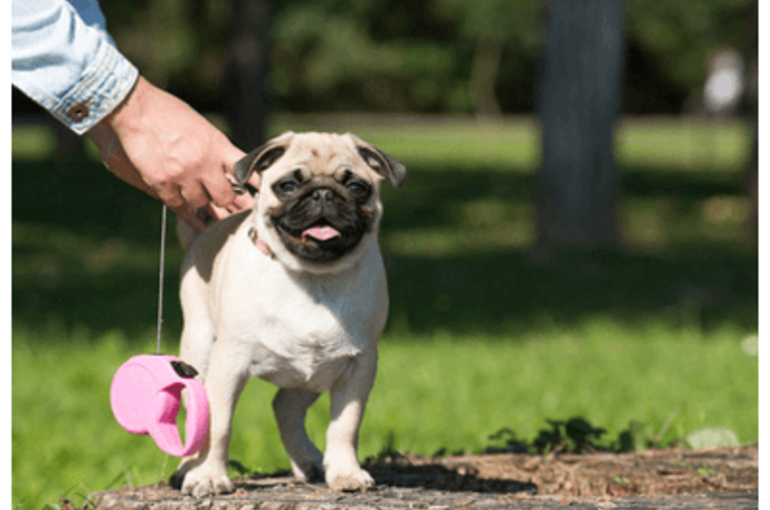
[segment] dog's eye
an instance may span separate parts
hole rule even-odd
[[[347,184],[347,188],[355,195],[361,197],[367,195],[369,191],[368,187],[362,183],[353,181]]]
[[[280,183],[279,182],[278,188],[282,193],[286,194],[290,194],[294,192],[298,187],[298,186],[295,182],[291,181],[285,181]]]
[[[300,186],[300,184],[293,179],[287,178],[272,185],[272,189],[278,198],[284,200],[288,199],[293,196]]]

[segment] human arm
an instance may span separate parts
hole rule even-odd
[[[85,21],[70,3],[63,0],[12,0],[12,84],[78,134],[83,134],[118,106],[132,89],[138,78],[138,71],[115,47],[105,30],[103,18],[95,2],[79,2],[90,23]]]
[[[108,166],[119,178],[161,200],[196,229],[202,230],[203,225],[195,216],[194,209],[207,207],[213,218],[220,219],[233,212],[251,207],[253,203],[250,197],[236,195],[227,177],[232,174],[232,165],[245,154],[236,147],[216,128],[184,102],[154,86],[140,76],[135,88],[123,103],[89,132]],[[258,180],[252,180],[250,184],[258,186]]]
[[[78,134],[88,133],[96,143],[106,163],[118,177],[167,203],[174,210],[200,231],[202,224],[194,219],[193,208],[207,205],[215,218],[252,206],[248,197],[237,197],[228,184],[226,174],[232,170],[232,165],[243,153],[232,145],[217,129],[182,101],[158,89],[139,77],[138,71],[115,47],[105,29],[103,18],[95,1],[78,0],[80,12],[65,0],[12,0],[12,83],[46,109],[56,118]]]

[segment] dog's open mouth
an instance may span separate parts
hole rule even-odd
[[[302,258],[318,262],[325,262],[337,260],[356,246],[366,231],[367,225],[364,223],[345,225],[336,224],[323,216],[310,223],[301,226],[292,224],[285,218],[274,218],[273,223],[286,247],[294,254]]]
[[[324,222],[320,222],[301,232],[301,237],[302,243],[306,241],[308,237],[321,242],[327,241],[341,236],[341,233],[336,229],[330,225]]]
[[[344,244],[346,239],[346,232],[333,225],[330,221],[325,218],[321,218],[307,226],[299,228],[292,228],[284,224],[279,224],[280,230],[296,243],[309,248],[313,246],[323,249],[340,244]]]

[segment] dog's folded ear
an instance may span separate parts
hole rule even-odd
[[[288,131],[258,147],[239,160],[234,165],[234,176],[239,184],[244,185],[254,171],[261,172],[268,168],[284,154],[291,140],[294,136],[294,132]]]
[[[390,181],[394,187],[399,188],[403,187],[406,179],[407,171],[406,167],[373,145],[348,132],[348,136],[353,139],[359,154],[367,164],[371,168]]]

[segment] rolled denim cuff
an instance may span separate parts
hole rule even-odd
[[[29,73],[13,70],[13,83],[35,101],[48,110],[56,118],[81,136],[117,108],[129,94],[138,80],[139,74],[137,68],[126,59],[106,38],[102,38],[98,43],[94,58],[77,82],[70,86],[60,98],[48,93],[39,86],[34,71]]]
[[[137,68],[132,64],[112,45],[104,41],[100,46],[93,67],[87,71],[82,79],[50,110],[52,115],[78,134],[83,134],[103,119],[119,106],[132,90],[138,79],[139,75]]]

